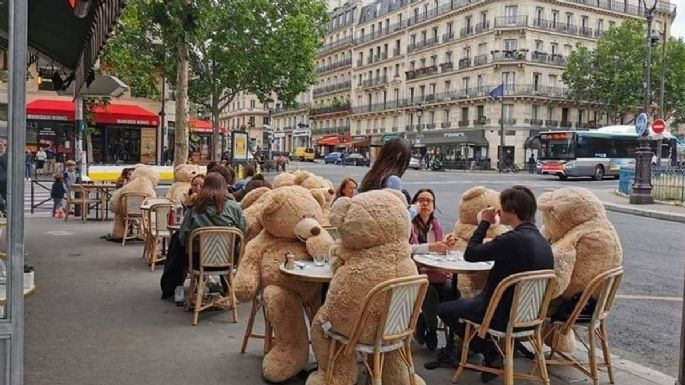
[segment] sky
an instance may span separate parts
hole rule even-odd
[[[676,18],[672,26],[672,35],[676,37],[685,38],[685,0],[672,0],[672,3],[676,3],[676,14],[677,12]]]

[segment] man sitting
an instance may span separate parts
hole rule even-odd
[[[471,262],[491,261],[495,262],[489,274],[485,288],[482,293],[475,298],[444,302],[438,307],[438,315],[455,334],[463,339],[465,334],[465,324],[459,322],[459,319],[467,319],[478,323],[482,321],[491,298],[498,284],[509,276],[523,272],[555,268],[552,249],[534,224],[537,208],[535,196],[529,189],[523,186],[515,186],[503,191],[500,196],[501,211],[490,208],[482,210],[479,215],[481,220],[468,245],[464,255],[465,260]],[[513,298],[513,290],[509,289],[503,296],[490,324],[490,328],[505,331]],[[485,357],[485,365],[492,367],[499,355],[493,343],[476,337],[472,341],[471,347],[477,352],[483,353]],[[511,226],[513,230],[499,236],[487,243],[483,243],[487,230],[495,221],[498,213],[502,224]],[[427,363],[426,368],[434,368],[443,363],[455,364],[451,357],[456,357],[453,341],[448,341],[448,346],[442,351],[437,363]],[[482,372],[482,381],[489,381],[497,376]]]

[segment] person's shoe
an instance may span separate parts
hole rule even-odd
[[[416,343],[420,345],[424,345],[426,342],[426,326],[422,314],[420,314],[416,324],[413,336]]]
[[[501,369],[503,365],[502,358],[500,357],[489,363],[486,359],[483,364],[487,367]],[[483,383],[487,383],[492,381],[498,377],[496,374],[487,372],[481,372],[481,380]]]
[[[437,359],[433,361],[426,362],[423,367],[428,370],[432,370],[441,367],[446,367],[453,368],[459,363],[457,351],[452,348],[446,347],[441,349],[438,353]]]
[[[437,347],[438,341],[437,331],[428,330],[425,335],[425,343],[427,348],[431,351],[435,351]]]

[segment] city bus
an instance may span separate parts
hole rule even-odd
[[[557,175],[562,181],[571,177],[591,177],[596,180],[601,180],[607,176],[618,177],[621,166],[635,164],[635,150],[637,143],[637,135],[633,126],[610,126],[591,131],[555,131],[543,132],[538,135],[540,150],[538,158],[540,173],[547,175]],[[671,143],[672,136],[668,133],[664,133],[664,138],[662,142],[662,164],[666,164],[670,161]],[[656,154],[657,141],[651,141],[652,151]],[[656,163],[655,156],[652,161]]]

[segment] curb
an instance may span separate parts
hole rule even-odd
[[[617,356],[613,356],[614,361],[613,365],[615,369],[623,371],[630,375],[655,384],[664,385],[676,384],[676,378],[670,376],[661,372],[651,369],[631,361],[623,359]]]
[[[645,209],[635,208],[631,206],[624,205],[607,202],[602,202],[606,210],[616,212],[633,215],[646,217],[668,221],[676,222],[681,223],[685,223],[685,215],[658,211]]]

